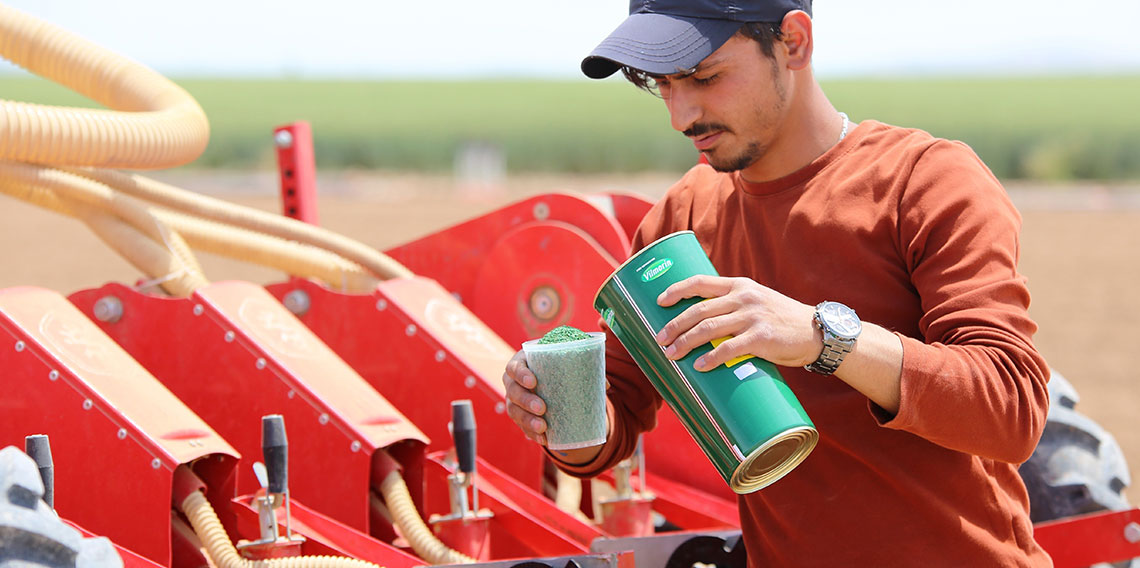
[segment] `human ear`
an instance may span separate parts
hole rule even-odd
[[[805,11],[795,10],[785,15],[781,25],[782,41],[787,53],[787,66],[793,70],[800,70],[810,66],[813,49],[812,20]]]

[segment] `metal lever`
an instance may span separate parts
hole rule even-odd
[[[268,476],[267,493],[282,495],[288,492],[288,446],[283,417],[277,414],[264,416],[262,420],[262,447],[263,457]]]
[[[44,486],[43,500],[50,508],[54,509],[54,469],[48,436],[40,434],[25,436],[25,452],[36,464]]]
[[[457,471],[449,477],[449,489],[452,510],[448,518],[458,518],[476,516],[479,510],[478,490],[475,484],[476,462],[476,426],[471,400],[456,400],[451,403],[452,414],[451,429],[456,451]],[[471,487],[471,507],[468,506],[468,487]]]

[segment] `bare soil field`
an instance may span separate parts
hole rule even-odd
[[[1077,408],[1114,433],[1134,471],[1140,474],[1140,383],[1138,335],[1134,327],[1140,320],[1140,188],[1102,185],[1030,186],[1011,184],[1007,188],[1023,215],[1021,271],[1027,276],[1033,297],[1031,312],[1041,327],[1035,342],[1054,368],[1072,382],[1082,396]],[[320,224],[381,250],[406,242],[534,194],[556,191],[593,192],[616,190],[640,192],[653,199],[660,195],[674,177],[665,175],[626,177],[514,177],[497,184],[464,185],[448,177],[345,172],[321,176]],[[140,275],[76,221],[3,196],[0,205],[0,287],[43,286],[66,294],[112,281],[134,283]],[[269,211],[279,211],[275,176],[263,173],[161,172],[154,177],[185,188]],[[282,273],[223,258],[200,255],[207,277],[213,280],[241,279],[266,284],[284,279]],[[1132,502],[1140,491],[1133,488]]]

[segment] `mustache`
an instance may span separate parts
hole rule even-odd
[[[719,131],[732,132],[726,125],[719,123],[709,123],[697,123],[682,132],[683,135],[690,138],[702,136],[711,132]]]

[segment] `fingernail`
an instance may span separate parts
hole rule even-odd
[[[699,357],[694,364],[694,368],[697,370],[704,370],[706,365],[706,359],[703,357]]]
[[[536,400],[531,402],[530,407],[532,412],[538,414],[542,409],[542,403]]]
[[[659,343],[661,343],[665,338],[665,334],[664,330],[660,330],[655,336],[655,340]]]
[[[671,345],[666,348],[664,352],[667,357],[671,357],[676,353],[676,349],[675,346]]]

